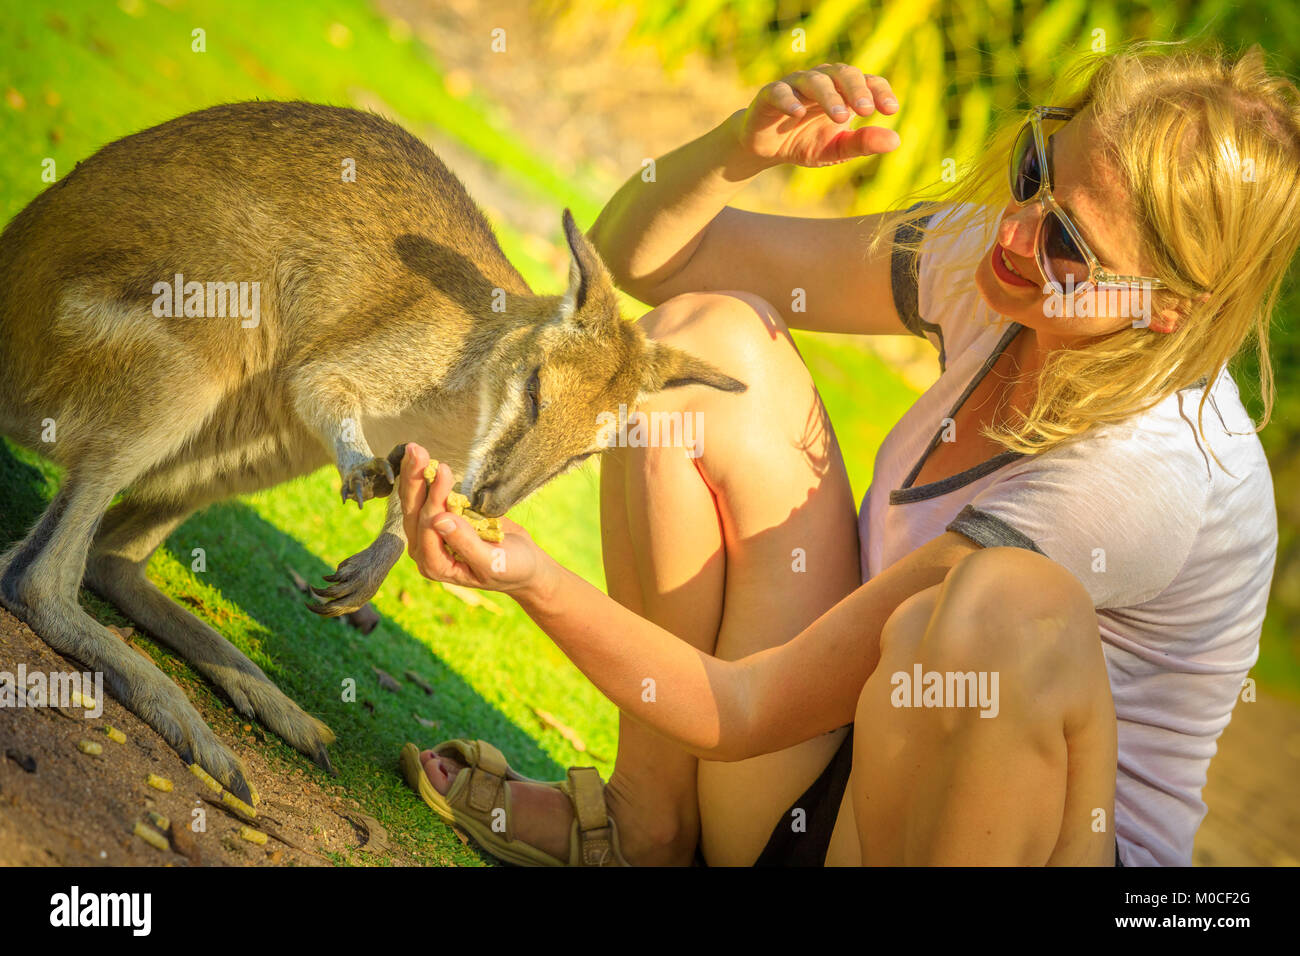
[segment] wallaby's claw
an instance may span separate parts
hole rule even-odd
[[[347,586],[343,584],[334,584],[326,588],[318,588],[312,585],[311,590],[314,595],[326,602],[331,601],[338,597],[345,596],[349,590]]]
[[[342,500],[345,505],[349,499],[357,501],[359,509],[369,498],[386,497],[392,492],[395,482],[395,469],[386,458],[372,458],[367,461],[352,467],[343,477],[341,492]]]
[[[320,743],[311,757],[319,767],[327,772],[333,777],[337,777],[338,773],[333,767],[326,749],[324,745]]]
[[[393,480],[400,474],[401,463],[404,459],[407,447],[407,443],[404,442],[397,445],[390,451],[387,457],[387,461],[392,472]]]
[[[352,609],[328,603],[314,602],[305,602],[305,606],[314,613],[322,617],[330,618],[339,617],[351,612]]]
[[[253,801],[250,787],[245,778],[243,773],[237,770],[232,773],[230,781],[226,785],[227,789],[236,797],[245,803],[251,805]]]
[[[325,588],[311,586],[310,590],[321,602],[307,602],[306,606],[315,613],[324,617],[337,617],[354,611],[369,600],[369,596],[364,596],[355,607],[350,599],[354,590],[354,585],[337,573],[325,577],[329,580],[336,582]]]
[[[154,719],[148,721],[173,748],[186,766],[197,764],[233,794],[246,802],[250,802],[250,789],[245,776],[246,770],[242,762],[211,730],[189,706],[172,708],[168,706],[171,701],[160,701],[151,715]]]

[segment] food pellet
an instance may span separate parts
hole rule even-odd
[[[227,791],[222,793],[221,798],[222,802],[241,816],[249,818],[255,818],[257,814],[256,810],[251,806]]]
[[[159,850],[166,851],[170,850],[170,845],[167,839],[163,835],[142,822],[137,822],[134,827],[133,831],[135,835],[139,836],[147,842]]]
[[[431,459],[423,474],[426,481],[431,484],[436,480],[436,475],[439,463],[436,459]]]
[[[125,744],[126,740],[125,734],[121,731],[111,726],[107,726],[105,729],[105,733],[108,738],[119,744]]]
[[[466,519],[476,531],[481,539],[493,543],[500,543],[505,539],[497,518],[488,518],[471,509],[468,497],[458,491],[453,490],[448,494],[446,502],[447,510]],[[431,483],[436,479],[437,461],[432,461],[429,467],[425,470],[424,477]],[[454,550],[449,547],[448,550],[456,557]]]
[[[252,828],[245,825],[240,827],[239,832],[239,836],[243,839],[251,843],[262,845],[266,844],[268,838],[267,834]]]
[[[150,811],[147,816],[151,824],[161,832],[165,833],[170,827],[170,821],[168,817],[156,811]]]
[[[78,742],[78,747],[81,752],[90,755],[98,755],[102,754],[102,745],[91,741],[83,740]]]
[[[96,705],[94,697],[89,694],[84,694],[77,689],[73,689],[70,696],[70,700],[73,707],[88,710],[94,710]]]
[[[255,808],[260,802],[260,794],[250,780],[247,784],[250,793],[251,803]]]
[[[147,785],[155,789],[164,792],[171,792],[173,789],[173,784],[170,780],[151,773],[146,778]]]
[[[221,784],[208,774],[202,767],[197,764],[190,764],[190,771],[207,786],[211,790],[215,793],[220,793],[222,789]]]

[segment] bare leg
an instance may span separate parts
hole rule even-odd
[[[950,571],[944,583],[922,591],[899,606],[882,631],[881,663],[864,688],[855,720],[854,767],[850,785],[863,861],[875,865],[1111,865],[1114,852],[1113,810],[1116,766],[1116,724],[1095,614],[1086,591],[1068,572],[1041,555],[1020,549],[994,548],[972,553]],[[940,674],[978,672],[998,675],[997,715],[985,719],[975,707],[894,707],[892,674],[912,674],[915,663]]]
[[[713,654],[723,615],[723,597],[726,569],[723,534],[713,496],[692,460],[679,449],[623,448],[606,453],[601,460],[601,505],[602,549],[608,592],[615,600],[703,651]],[[636,721],[620,713],[618,757],[606,794],[607,804],[621,827],[626,855],[643,865],[686,865],[692,860],[699,835],[697,759]]]
[[[648,333],[710,360],[751,387],[741,396],[691,388],[662,393],[643,406],[644,411],[700,413],[702,455],[690,459],[681,448],[625,448],[602,458],[602,531],[607,579],[611,596],[697,647],[733,659],[787,641],[860,584],[856,513],[842,457],[807,371],[775,310],[755,296],[732,293],[679,296],[641,319]],[[755,859],[788,806],[822,770],[842,738],[841,730],[776,754],[734,764],[703,763],[642,726],[623,719],[616,768],[605,796],[622,834],[625,854],[635,863],[689,863],[699,834],[712,864],[749,864]],[[563,795],[513,784],[516,836],[555,855],[565,855],[571,812]],[[458,767],[426,753],[426,768],[435,787],[444,793]]]

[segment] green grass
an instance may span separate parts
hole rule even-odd
[[[616,749],[616,711],[513,603],[489,594],[501,613],[466,605],[401,561],[374,601],[383,621],[369,636],[311,614],[290,582],[286,565],[313,582],[373,539],[383,512],[371,504],[361,514],[338,504],[337,475],[329,468],[301,480],[210,508],[182,524],[155,556],[148,571],[164,590],[224,633],[300,704],[329,723],[340,737],[331,752],[342,788],[388,828],[391,838],[424,862],[478,865],[483,859],[435,821],[396,773],[396,754],[403,741],[465,736],[490,738],[525,774],[556,778],[572,763],[594,763],[608,775]],[[584,191],[585,176],[562,177],[541,157],[512,138],[492,104],[448,96],[435,60],[417,39],[405,38],[360,0],[268,4],[236,2],[64,3],[57,13],[15,5],[0,23],[0,91],[12,91],[0,105],[0,213],[6,221],[42,189],[41,160],[52,157],[60,177],[104,143],[182,113],[217,103],[252,98],[298,98],[346,105],[378,98],[406,120],[456,139],[508,174],[512,188],[555,207],[571,206],[581,221],[592,222],[604,197]],[[799,335],[798,342],[824,393],[858,496],[866,489],[876,446],[915,394],[872,352],[825,337]],[[549,551],[587,579],[602,585],[595,464],[564,477],[511,513]],[[0,547],[22,535],[56,487],[57,470],[36,456],[6,443],[0,449],[0,484],[5,490],[0,522]],[[526,251],[523,237],[501,228],[503,247],[535,288],[557,290],[564,280]],[[187,666],[146,641],[155,660],[192,695],[216,705],[214,694]],[[436,688],[430,698],[407,681],[397,694],[380,689],[372,665],[398,677],[413,669]],[[265,748],[327,785],[329,778],[267,733]],[[580,754],[559,732],[540,723],[533,708],[548,711],[580,734],[588,749]],[[127,623],[114,609],[87,595],[86,604],[105,623]],[[206,28],[207,53],[190,52],[191,29]],[[342,702],[343,681],[356,680],[357,703]],[[205,550],[206,571],[190,570],[193,549]],[[440,721],[436,729],[421,728],[415,715]],[[341,856],[339,864],[368,861]]]

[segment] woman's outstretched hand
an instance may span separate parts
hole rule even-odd
[[[444,463],[439,465],[436,479],[431,485],[424,479],[424,471],[429,462],[428,451],[410,442],[400,468],[399,484],[408,552],[425,578],[476,588],[514,593],[541,588],[547,573],[556,566],[535,543],[524,528],[504,517],[498,519],[505,538],[500,544],[483,541],[466,519],[447,511],[446,500],[453,484],[451,469]],[[444,543],[456,551],[460,559],[451,557]]]
[[[823,64],[811,70],[798,71],[762,88],[744,113],[737,132],[741,149],[772,166],[787,163],[810,167],[830,165],[865,156],[892,151],[900,144],[896,131],[869,125],[850,130],[848,123],[853,115],[865,117],[877,112],[888,115],[896,113],[900,105],[884,77],[863,74],[857,67],[841,64]]]

